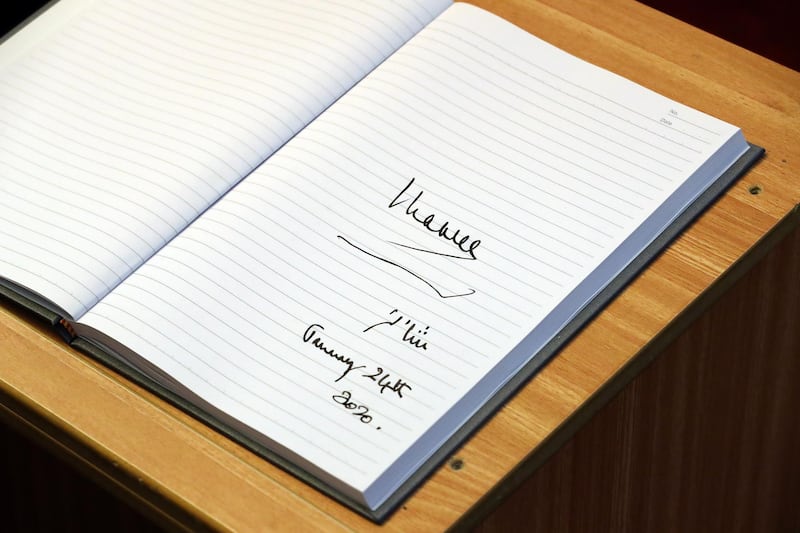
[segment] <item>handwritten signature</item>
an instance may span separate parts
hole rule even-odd
[[[428,333],[430,326],[421,327],[415,322],[410,319],[406,319],[395,307],[389,314],[390,320],[382,321],[369,326],[362,331],[365,333],[374,328],[383,325],[392,326],[396,325],[405,319],[402,325],[403,327],[407,326],[402,336],[402,341],[405,342],[418,349],[427,350],[428,344],[424,338]]]
[[[462,293],[446,294],[437,288],[432,282],[408,268],[398,263],[369,251],[353,242],[341,235],[337,235],[338,238],[355,249],[365,254],[378,260],[396,267],[410,274],[424,283],[436,292],[436,294],[442,299],[472,295],[476,292],[474,289],[470,289],[466,292]]]
[[[476,260],[475,250],[481,245],[481,239],[472,239],[470,235],[463,235],[459,227],[453,230],[450,226],[450,221],[445,220],[437,228],[434,223],[437,213],[431,213],[426,216],[418,215],[419,207],[415,206],[423,196],[424,191],[420,190],[406,206],[405,213],[428,230],[446,241],[450,241],[457,246],[460,251],[466,253],[468,257],[443,253],[398,243],[394,244],[418,251],[459,259]],[[389,209],[407,203],[408,199],[401,199],[414,183],[415,178],[411,178],[407,185],[388,204]]]

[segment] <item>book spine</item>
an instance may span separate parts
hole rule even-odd
[[[69,343],[74,340],[77,336],[76,332],[74,328],[70,322],[63,318],[61,318],[56,325],[56,331]]]

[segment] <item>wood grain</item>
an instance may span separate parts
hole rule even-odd
[[[543,527],[574,527],[567,516],[579,498],[590,502],[589,509],[623,505],[623,499],[604,500],[588,483],[609,471],[617,495],[627,496],[632,507],[611,508],[603,517],[590,511],[579,520],[605,520],[610,524],[671,524],[669,516],[698,511],[688,496],[712,490],[714,485],[742,483],[747,475],[769,480],[764,486],[781,487],[776,473],[752,473],[753,458],[746,454],[755,447],[776,454],[787,451],[776,444],[767,447],[763,434],[783,438],[785,406],[774,412],[764,434],[747,427],[747,439],[719,456],[736,458],[740,465],[725,471],[721,462],[714,468],[729,473],[718,480],[702,478],[701,462],[714,455],[694,455],[694,463],[683,463],[680,446],[700,450],[710,443],[720,448],[728,440],[704,435],[718,431],[733,440],[731,412],[723,410],[717,426],[685,410],[704,405],[706,387],[715,382],[712,336],[726,338],[723,321],[729,320],[740,328],[745,304],[729,303],[736,310],[699,319],[703,326],[666,348],[777,241],[777,237],[798,224],[798,214],[790,214],[800,200],[800,74],[628,0],[491,1],[474,2],[577,55],[686,103],[743,127],[747,139],[767,148],[767,156],[661,256],[494,417],[456,453],[462,468],[442,467],[383,526],[376,526],[118,376],[66,347],[11,307],[0,310],[0,402],[3,416],[171,529],[233,531],[437,531],[476,524],[554,453],[564,454],[564,459],[546,464],[555,471],[543,486],[533,478],[533,495],[523,490],[482,527],[517,523],[513,517],[534,498],[542,499],[551,492],[569,498],[551,508],[552,518],[541,518]],[[741,399],[742,423],[756,424],[764,409],[793,397],[765,396],[762,385],[770,380],[776,368],[766,366],[757,371],[743,364],[749,359],[761,360],[769,347],[765,316],[774,323],[791,319],[790,311],[758,306],[759,342],[722,344],[724,351],[749,346],[730,359],[732,386],[755,399]],[[642,382],[634,381],[618,400],[587,427],[602,425],[558,451],[618,391],[667,348],[667,353],[658,359],[668,367]],[[736,485],[709,509],[740,501],[750,489]],[[761,511],[729,510],[745,523],[768,524]],[[664,509],[648,498],[661,490],[654,480],[677,474],[664,486]],[[626,455],[615,455],[615,447],[628,446],[643,427],[647,437]],[[677,493],[682,483],[691,481],[702,486],[696,492]],[[641,518],[624,523],[622,516],[634,508]],[[671,445],[665,459],[659,455],[658,442]],[[666,404],[684,408],[683,415],[666,412]],[[758,301],[759,288],[745,289],[747,297]],[[774,344],[776,350],[790,349],[793,341]],[[652,457],[651,471],[636,474]],[[603,470],[606,463],[620,462],[619,468]],[[751,185],[760,185],[761,194],[750,194]],[[671,419],[678,427],[665,434]]]

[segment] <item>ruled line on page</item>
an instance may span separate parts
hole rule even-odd
[[[31,211],[52,211],[67,219],[73,215],[62,210],[66,206],[82,204],[92,207],[90,216],[99,218],[102,222],[89,224],[88,230],[95,230],[99,227],[108,228],[119,222],[106,212],[110,209],[107,203],[94,198],[87,198],[73,190],[62,191],[59,187],[59,174],[55,170],[47,168],[28,158],[23,158],[18,155],[21,159],[21,164],[30,166],[24,169],[7,161],[1,163],[18,174],[27,176],[24,182],[10,177],[5,177],[6,191],[10,195],[16,190],[20,192],[30,191],[32,185],[36,185],[38,203],[29,197],[21,201],[20,205],[27,203],[34,207]],[[106,233],[108,237],[115,240],[124,248],[130,249],[138,258],[140,262],[157,250],[142,236],[142,232],[149,232],[153,235],[160,235],[158,231],[134,215],[123,214],[125,232],[124,236]],[[115,190],[125,188],[123,184],[112,183],[112,188],[106,189],[99,188],[95,193],[107,194],[115,202],[128,202],[131,198]],[[147,209],[144,205],[138,204],[138,208]],[[17,186],[14,189],[8,185]],[[131,189],[129,193],[136,192]]]
[[[515,59],[522,59],[528,67],[538,70],[578,90],[592,95],[618,108],[636,115],[642,120],[659,124],[652,116],[630,106],[617,99],[613,99],[604,94],[599,93],[582,84],[576,83],[559,75],[552,70],[543,68],[542,65],[516,55]],[[648,129],[641,122],[633,124],[643,131],[694,152],[700,152],[699,148],[692,147]],[[603,112],[618,118],[610,109],[592,104],[573,94],[564,92],[565,95],[576,100],[582,101]],[[678,129],[671,129],[676,132],[708,146],[711,141]],[[496,49],[498,45],[481,36],[473,33],[474,37],[481,40],[481,44],[487,45]],[[508,68],[515,68],[509,63],[504,63]],[[715,136],[720,134],[709,129]],[[473,45],[476,51],[481,48]],[[532,78],[531,74],[526,74]]]

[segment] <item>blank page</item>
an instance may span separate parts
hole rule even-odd
[[[0,275],[46,296],[77,318],[206,208],[415,33],[448,4],[440,0],[425,3],[342,0],[334,2],[236,1],[232,2],[133,0],[124,2],[60,0],[53,13],[47,13],[0,46],[0,214]]]
[[[530,357],[631,258],[614,253],[633,236],[638,250],[708,183],[691,177],[715,152],[746,147],[736,129],[562,53],[506,22],[470,6],[457,3],[303,131],[87,315],[86,323],[113,336],[208,400],[301,457],[300,464],[352,494],[363,491],[367,505],[376,506]],[[653,219],[663,203],[672,207]]]

